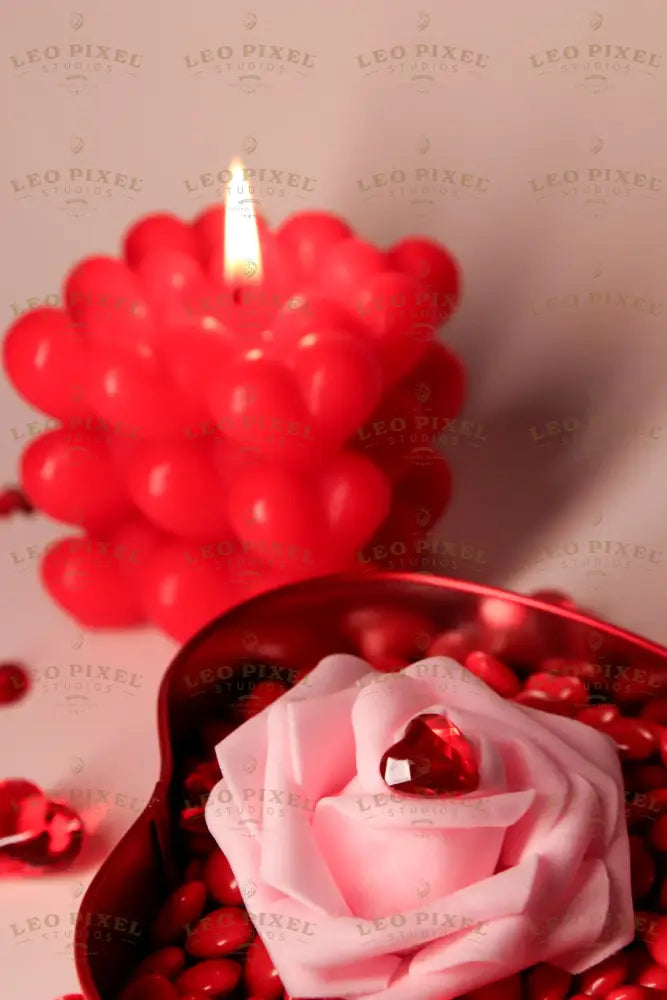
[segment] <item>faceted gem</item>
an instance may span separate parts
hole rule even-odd
[[[458,728],[444,715],[428,713],[418,716],[409,723],[401,740],[386,751],[381,760],[380,771],[384,781],[397,791],[407,794],[426,796],[434,796],[475,791],[479,783],[479,772],[474,749]]]
[[[9,779],[0,783],[0,873],[15,874],[30,868],[60,867],[70,863],[80,852],[83,839],[83,824],[78,814],[67,804],[48,800],[40,789],[30,782],[20,779]]]

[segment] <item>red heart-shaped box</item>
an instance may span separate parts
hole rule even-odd
[[[557,656],[600,665],[599,675],[609,677],[608,664],[652,678],[657,693],[667,687],[667,649],[574,610],[565,602],[559,606],[476,584],[423,575],[386,573],[369,576],[338,575],[291,585],[253,599],[212,622],[182,648],[164,676],[159,693],[158,722],[162,765],[160,776],[149,804],[98,871],[82,901],[75,937],[75,962],[85,1000],[115,1000],[138,962],[149,952],[148,928],[164,897],[179,883],[179,835],[175,766],[188,757],[205,721],[223,716],[230,695],[216,674],[216,667],[231,660],[269,663],[295,671],[294,676],[330,652],[355,651],[354,630],[365,609],[393,605],[400,617],[415,623],[431,620],[437,633],[456,628],[456,642],[473,628],[483,649],[518,665]],[[412,629],[412,640],[423,646],[433,637]],[[458,656],[447,637],[438,651]],[[381,654],[381,637],[368,633]],[[632,698],[633,692],[617,689],[618,696]],[[420,657],[405,649],[405,656]]]

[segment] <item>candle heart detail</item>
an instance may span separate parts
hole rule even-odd
[[[337,457],[315,478],[311,472],[302,474],[268,463],[249,468],[244,477],[231,485],[229,500],[230,521],[241,542],[273,567],[308,566],[330,572],[348,565],[358,550],[370,539],[387,515],[391,500],[391,487],[385,475],[366,458],[352,452],[346,452]]]
[[[437,312],[426,287],[411,276],[387,270],[370,274],[357,283],[353,303],[354,313],[363,323],[367,334],[378,350],[387,382],[392,384],[403,378],[422,360],[429,344],[433,340],[437,319]]]
[[[426,713],[415,718],[408,724],[403,738],[386,751],[380,763],[380,772],[385,783],[400,793],[424,796],[434,796],[475,791],[479,783],[479,773],[474,749],[458,728],[445,715]]]
[[[373,412],[381,396],[382,383],[379,363],[367,346],[346,333],[336,331],[312,332],[301,339],[289,359],[289,366],[267,358],[260,349],[248,352],[245,357],[222,369],[211,382],[209,395],[210,409],[219,427],[237,443],[268,458],[279,459],[296,466],[319,464],[344,444]]]

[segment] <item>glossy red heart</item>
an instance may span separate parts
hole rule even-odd
[[[209,393],[210,410],[219,428],[238,444],[268,458],[281,460],[291,465],[304,467],[322,463],[348,440],[373,411],[381,396],[382,384],[379,364],[369,348],[349,334],[336,330],[309,333],[300,340],[290,360],[290,369],[280,362],[268,359],[261,350],[252,351],[219,371],[211,383]]]
[[[290,567],[328,572],[349,565],[353,556],[368,540],[387,516],[391,500],[390,484],[382,472],[364,457],[351,452],[345,452],[333,459],[324,471],[317,476],[288,470],[268,463],[249,469],[246,475],[232,485],[230,492],[230,517],[234,529],[244,545],[250,547],[258,556],[277,568]]]
[[[353,297],[354,313],[363,323],[369,337],[379,351],[386,378],[391,384],[405,377],[422,359],[433,337],[437,320],[434,308],[429,301],[425,286],[411,276],[396,272],[385,270],[372,273],[357,283]]]

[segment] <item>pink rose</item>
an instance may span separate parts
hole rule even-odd
[[[304,681],[219,743],[216,751],[223,775],[207,803],[207,823],[240,883],[250,915],[288,991],[293,997],[365,997],[386,1000],[446,1000],[544,960],[576,973],[604,959],[634,938],[623,783],[613,742],[585,725],[505,701],[453,660],[435,656],[395,674],[379,674],[355,656],[337,655],[325,658]],[[396,793],[381,777],[380,763],[385,751],[401,739],[410,720],[425,713],[445,714],[463,733],[475,752],[480,781],[475,792],[430,798]]]

